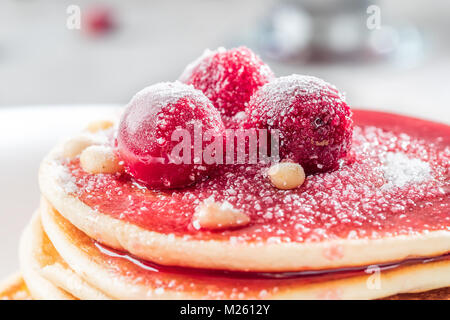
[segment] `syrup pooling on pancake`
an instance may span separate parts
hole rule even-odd
[[[302,280],[308,282],[321,281],[332,278],[334,280],[364,273],[370,266],[363,266],[332,269],[296,271],[290,272],[252,272],[219,270],[199,269],[178,267],[158,265],[158,264],[138,258],[132,255],[105,246],[99,243],[95,242],[95,246],[104,254],[110,257],[123,259],[133,263],[136,267],[155,273],[171,273],[181,275],[186,275],[190,278],[197,276],[195,275],[217,277],[215,283],[219,281],[218,279],[237,279],[274,280],[293,279]],[[401,261],[377,265],[380,271],[384,271],[394,269],[402,266],[426,263],[440,261],[450,260],[450,254],[446,254],[437,257],[408,259]]]
[[[447,140],[437,141],[436,134],[417,137],[401,133],[395,125],[381,129],[367,124],[378,122],[375,114],[358,111],[354,114],[365,125],[360,127],[356,121],[351,152],[343,161],[339,170],[310,176],[300,188],[286,191],[275,189],[266,176],[267,167],[255,165],[235,166],[223,166],[214,177],[182,190],[154,191],[141,186],[123,175],[110,175],[106,174],[90,175],[81,170],[77,160],[62,163],[72,175],[71,183],[75,183],[77,187],[73,194],[95,210],[138,225],[146,229],[166,234],[172,234],[194,239],[228,239],[232,241],[266,241],[270,243],[287,242],[305,242],[339,238],[378,238],[399,235],[406,235],[435,230],[450,230],[448,183],[450,151]],[[219,202],[228,201],[233,207],[246,213],[251,219],[251,223],[244,228],[217,232],[199,231],[192,227],[192,217],[197,206],[210,197]],[[400,187],[393,185],[383,170],[386,164],[385,159],[390,154],[401,154],[410,159],[428,164],[431,170],[419,180],[415,178]],[[404,132],[413,132],[420,123],[410,124],[405,119]],[[447,131],[436,125],[435,130],[440,130],[445,140]],[[424,121],[424,125],[431,125]]]
[[[164,292],[164,290],[172,290],[182,292],[192,292],[199,294],[208,299],[269,299],[274,295],[303,286],[311,285],[326,281],[334,281],[351,277],[364,276],[368,274],[368,267],[343,268],[332,270],[305,271],[295,272],[273,273],[247,272],[233,272],[217,270],[201,270],[197,269],[163,266],[137,258],[125,253],[111,249],[95,242],[96,252],[91,252],[95,256],[101,254],[102,260],[113,267],[117,265],[117,270],[122,270],[124,275],[136,281],[143,282],[151,287],[157,284],[156,292]],[[423,264],[441,261],[448,261],[450,257],[448,254],[440,257],[412,259],[377,266],[380,273],[417,264]],[[320,295],[329,290],[321,289],[316,298],[323,299]]]

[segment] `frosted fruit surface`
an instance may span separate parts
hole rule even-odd
[[[192,84],[196,88],[204,92],[221,114],[225,123],[232,121],[232,117],[238,113],[244,111],[247,104],[253,93],[261,86],[271,80],[274,76],[268,65],[267,65],[254,53],[249,49],[245,47],[241,47],[228,50],[224,48],[220,48],[214,51],[206,50],[202,56],[188,66],[178,80],[188,84]]]
[[[134,96],[126,108],[120,122],[117,138],[117,147],[120,157],[124,161],[127,172],[137,180],[152,188],[170,188],[183,187],[194,183],[207,177],[212,169],[210,165],[196,159],[197,155],[193,152],[196,135],[208,132],[214,136],[222,137],[224,128],[220,115],[205,95],[191,86],[177,82],[172,83],[161,83],[145,88]],[[187,140],[188,150],[182,149],[176,152],[176,146],[184,143]],[[200,145],[197,149],[204,150],[206,144],[200,140]]]
[[[250,100],[244,125],[248,128],[259,128],[271,130],[278,130],[280,135],[280,153],[281,159],[288,159],[301,165],[307,174],[321,172],[325,172],[336,169],[339,165],[338,161],[347,155],[351,143],[353,124],[351,111],[342,94],[332,85],[316,77],[293,74],[289,76],[277,78],[261,87]]]

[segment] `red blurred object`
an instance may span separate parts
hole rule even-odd
[[[86,9],[84,14],[83,25],[84,29],[88,33],[93,35],[97,35],[104,34],[113,30],[116,26],[113,12],[109,7],[94,7]]]

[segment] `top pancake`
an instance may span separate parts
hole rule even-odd
[[[450,127],[436,123],[390,114],[363,111],[355,111],[355,127],[352,151],[337,171],[308,177],[304,185],[298,189],[285,191],[273,188],[265,175],[266,168],[259,166],[224,166],[210,179],[189,188],[172,191],[153,191],[138,185],[126,177],[106,174],[89,175],[80,168],[77,160],[69,162],[62,160],[60,148],[54,149],[42,164],[39,177],[41,190],[45,198],[64,216],[79,228],[95,239],[113,247],[126,250],[140,257],[163,264],[205,268],[264,271],[287,271],[361,265],[398,260],[413,256],[432,256],[450,251],[450,225],[448,185],[450,150]],[[249,216],[252,222],[247,227],[219,232],[199,231],[192,227],[192,216],[197,206],[207,198],[220,202],[226,201]]]

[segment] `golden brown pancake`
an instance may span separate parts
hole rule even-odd
[[[373,299],[394,295],[399,293],[425,291],[450,285],[450,260],[446,260],[405,265],[382,271],[377,275],[361,272],[346,274],[328,274],[318,277],[295,277],[283,279],[269,278],[258,278],[217,273],[197,272],[175,269],[162,269],[155,273],[155,266],[100,245],[74,226],[44,201],[41,210],[44,229],[59,255],[71,269],[92,287],[114,298],[121,299],[244,299],[252,298],[269,299]]]
[[[32,298],[21,275],[18,273],[9,277],[3,281],[0,285],[0,300],[31,300]],[[446,288],[438,289],[425,292],[421,293],[417,293],[401,294],[388,297],[381,300],[450,300],[450,287]]]
[[[32,299],[31,295],[20,273],[15,273],[17,274],[12,275],[0,283],[0,300],[28,300]]]
[[[25,229],[20,242],[19,254],[21,270],[24,280],[29,291],[34,299],[57,300],[88,299],[106,299],[106,296],[83,281],[79,276],[75,274],[60,256],[44,232],[41,225],[39,213],[33,215],[30,223]]]
[[[421,293],[412,293],[395,295],[390,297],[384,298],[384,300],[450,300],[450,287],[439,289],[438,289]]]

